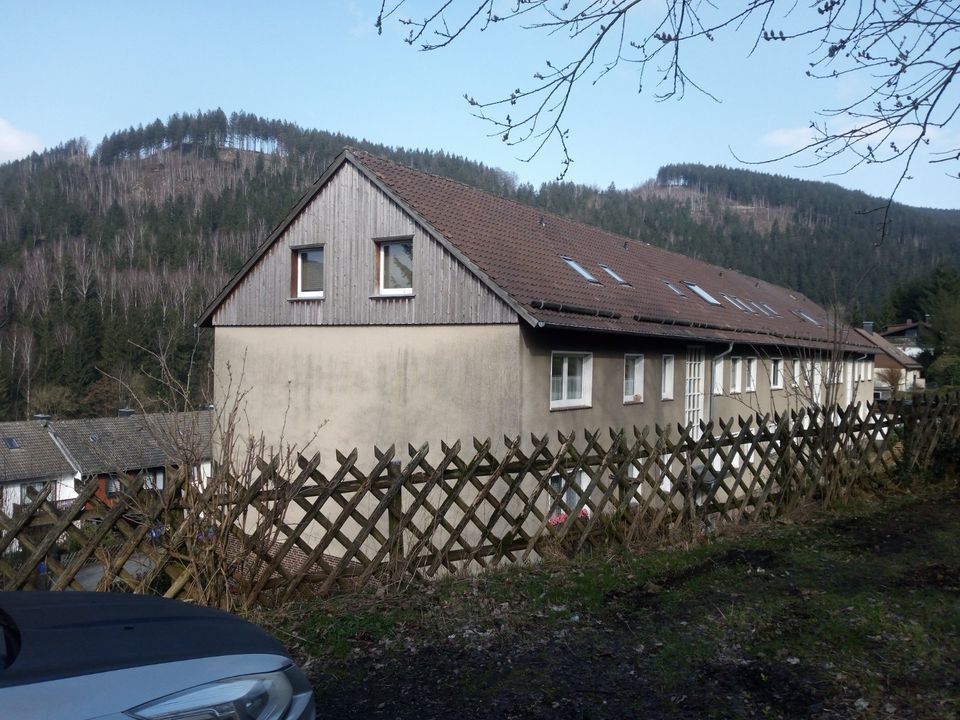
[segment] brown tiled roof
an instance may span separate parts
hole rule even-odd
[[[889,325],[882,331],[879,334],[883,336],[890,336],[911,329],[920,327],[921,323],[917,321],[907,320],[906,322]]]
[[[915,359],[909,356],[878,333],[872,333],[857,327],[856,332],[868,341],[876,346],[877,350],[876,354],[883,354],[902,367],[909,370],[917,370],[922,369],[922,365]]]
[[[371,172],[387,191],[392,193],[469,260],[538,322],[563,327],[695,339],[793,345],[802,344],[829,345],[834,339],[824,310],[801,294],[764,281],[545,212],[437,175],[428,174],[361,151],[347,153]],[[751,303],[770,306],[777,314],[771,317],[752,304],[753,313],[736,308],[723,294]],[[562,257],[567,255],[587,270],[599,283],[588,282],[566,264]],[[714,307],[699,297],[684,282],[696,283],[722,304]],[[863,339],[844,328],[844,343],[853,346],[863,345]],[[607,265],[630,285],[621,285],[600,266]],[[794,313],[802,311],[821,324],[821,328]],[[685,293],[680,297],[665,284],[669,281]]]
[[[350,162],[405,208],[496,291],[525,319],[537,325],[694,340],[828,348],[839,338],[847,348],[862,351],[870,345],[848,327],[832,330],[824,309],[801,294],[730,269],[720,268],[643,242],[616,235],[494,195],[456,181],[410,168],[360,150],[345,150],[203,312],[198,324],[209,325],[213,314],[247,272],[253,267],[344,162]],[[722,304],[714,307],[697,296],[684,282],[696,283]],[[584,267],[598,282],[588,282],[563,261],[566,255]],[[629,284],[620,284],[599,266],[602,262]],[[754,313],[735,306],[724,295],[746,302]],[[670,281],[684,293],[680,297],[665,284]],[[765,314],[759,306],[773,309],[774,315]],[[797,313],[804,313],[817,323],[804,320]]]
[[[37,421],[0,422],[0,483],[9,482],[37,481],[72,476],[75,470],[64,456],[51,437],[45,424]]]

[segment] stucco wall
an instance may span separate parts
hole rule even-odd
[[[713,368],[716,356],[729,348],[723,345],[672,342],[653,338],[606,336],[590,333],[555,332],[521,327],[521,334],[525,351],[522,355],[522,388],[521,431],[523,435],[576,431],[580,434],[585,429],[655,425],[674,427],[685,422],[685,388],[687,355],[689,347],[700,347],[703,352],[703,420],[715,420],[768,412],[782,412],[808,405],[810,391],[797,389],[791,382],[794,356],[785,351],[782,364],[783,388],[771,389],[770,358],[751,346],[734,346],[733,351],[723,358],[722,393],[713,395]],[[592,390],[590,407],[551,410],[549,401],[552,352],[592,352]],[[625,404],[623,394],[624,354],[644,354],[644,399],[642,403]],[[663,400],[661,379],[664,354],[674,355],[673,400]],[[741,391],[734,394],[730,387],[730,357],[741,357]],[[746,359],[757,357],[756,390],[746,391]],[[863,403],[872,399],[872,382],[863,381],[856,386],[855,398]],[[846,400],[845,368],[835,397],[842,403]],[[824,358],[820,363],[826,376],[828,364]],[[828,397],[823,389],[822,400]]]
[[[504,433],[515,434],[519,431],[519,396],[516,379],[520,376],[518,325],[475,325],[471,326],[217,328],[215,363],[217,408],[226,408],[238,387],[245,389],[243,433],[263,434],[269,444],[292,443],[301,448],[316,434],[311,447],[320,450],[331,463],[335,448],[347,453],[356,446],[365,462],[373,457],[373,445],[385,449],[394,442],[406,459],[407,444],[431,443],[431,452],[440,452],[439,441],[491,437],[498,442]]]

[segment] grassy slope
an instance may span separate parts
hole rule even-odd
[[[829,717],[952,718],[960,714],[960,495],[955,486],[855,503],[803,523],[771,525],[695,548],[639,555],[615,554],[525,568],[509,568],[477,578],[451,579],[435,585],[312,603],[274,629],[296,646],[315,675],[320,705],[338,717],[678,717]]]

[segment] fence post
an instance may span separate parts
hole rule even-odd
[[[405,557],[404,553],[403,540],[400,524],[403,513],[402,494],[402,487],[395,495],[388,509],[388,540],[390,544],[389,561],[395,566],[402,562]],[[400,461],[395,459],[388,464],[386,470],[392,486],[397,482],[400,474]]]

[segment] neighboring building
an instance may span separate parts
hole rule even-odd
[[[430,175],[363,152],[343,151],[207,308],[199,323],[214,328],[217,405],[226,410],[240,391],[245,412],[240,434],[265,435],[267,442],[303,445],[316,436],[313,447],[326,453],[358,447],[365,458],[394,442],[403,454],[408,444],[461,439],[500,438],[594,428],[686,424],[817,403],[872,399],[872,345],[848,327],[833,327],[824,309],[794,291],[516,203],[445,178]]]
[[[206,410],[186,413],[135,414],[112,418],[90,418],[60,421],[42,420],[0,423],[0,508],[7,517],[13,515],[18,507],[29,503],[31,491],[40,491],[47,482],[55,483],[48,498],[56,503],[69,503],[77,498],[79,488],[93,478],[98,478],[100,486],[96,495],[109,506],[113,495],[120,490],[120,476],[145,474],[145,487],[162,490],[166,470],[188,459],[196,466],[201,477],[210,476],[213,412]]]
[[[910,392],[925,388],[922,365],[913,357],[887,340],[884,336],[872,331],[872,323],[864,323],[864,328],[856,331],[878,348],[875,359],[874,396],[879,399],[887,399],[898,392]]]
[[[196,412],[136,414],[114,417],[65,420],[50,424],[76,470],[79,483],[84,484],[94,477],[99,481],[98,497],[109,505],[116,494],[121,491],[120,476],[143,476],[145,489],[163,490],[166,471],[188,458],[197,466],[201,477],[209,477],[211,470],[212,411],[205,410]]]
[[[72,501],[76,496],[74,485],[75,470],[55,441],[45,420],[0,422],[0,511],[11,517],[18,506],[29,504],[32,500],[31,494],[40,492],[48,482],[53,484],[47,499],[55,503]]]
[[[918,322],[908,318],[904,323],[892,324],[879,333],[883,338],[900,349],[904,353],[913,358],[917,357],[929,348],[923,337],[929,327],[926,322]]]

